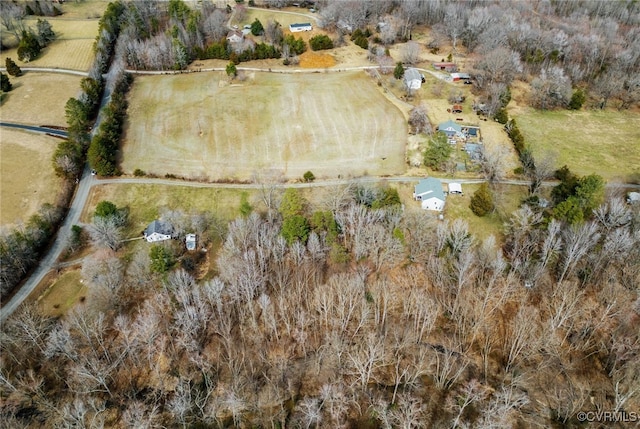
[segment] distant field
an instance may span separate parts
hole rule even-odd
[[[566,164],[571,170],[580,175],[596,173],[609,180],[627,181],[640,174],[640,115],[636,113],[613,111],[581,111],[577,112],[561,111],[544,112],[529,110],[525,113],[517,115],[516,119],[519,127],[525,136],[525,140],[532,148],[535,156],[541,157],[548,153],[556,154],[556,166],[560,167]]]
[[[183,211],[187,213],[194,211],[209,211],[226,220],[231,220],[240,215],[239,209],[241,202],[242,193],[246,191],[248,200],[253,206],[257,206],[257,192],[248,190],[223,189],[141,184],[109,184],[94,187],[81,218],[81,222],[90,222],[96,205],[103,200],[111,201],[120,207],[129,207],[130,211],[129,220],[130,227],[128,231],[132,236],[138,235],[147,226],[149,222],[157,218],[163,207]]]
[[[106,9],[111,0],[103,0],[77,1],[67,1],[60,7],[63,12],[62,18],[71,19],[99,19]]]
[[[98,33],[98,20],[74,20],[55,18],[47,18],[56,34],[56,38],[49,46],[42,50],[38,58],[27,63],[18,60],[17,49],[4,50],[0,56],[1,65],[4,66],[6,57],[11,57],[19,66],[24,67],[63,68],[84,71],[88,70],[94,58],[93,44]],[[34,27],[36,21],[29,19],[26,25]]]
[[[77,96],[80,89],[81,76],[76,76],[57,73],[43,73],[27,72],[19,77],[10,77],[14,89],[5,95],[0,106],[0,117],[3,121],[16,122],[37,125],[51,125],[66,126],[65,109],[65,104],[69,98]]]
[[[406,125],[402,113],[385,98],[371,79],[361,72],[328,74],[284,75],[257,73],[245,81],[228,85],[224,73],[198,73],[189,75],[136,77],[130,96],[130,104],[122,155],[121,167],[125,173],[131,173],[137,168],[160,175],[168,173],[195,178],[219,179],[223,178],[248,179],[256,172],[265,169],[282,171],[288,177],[300,177],[309,169],[318,177],[355,176],[366,174],[392,174],[404,171],[404,149],[406,141]]]
[[[20,221],[26,221],[31,215],[35,214],[41,205],[46,202],[53,203],[60,185],[60,180],[56,177],[51,164],[51,158],[59,139],[42,135],[38,135],[10,129],[3,127],[0,131],[1,140],[0,145],[0,225],[13,224]]]

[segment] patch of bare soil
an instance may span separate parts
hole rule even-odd
[[[327,53],[320,53],[308,51],[299,56],[300,61],[299,66],[302,68],[324,68],[333,67],[336,63],[335,58],[331,55]]]

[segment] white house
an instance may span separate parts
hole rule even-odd
[[[189,233],[191,234],[186,234],[185,241],[186,248],[191,251],[196,249],[196,234],[195,234]]]
[[[414,199],[421,202],[422,209],[429,210],[442,211],[445,203],[445,197],[440,180],[433,178],[428,178],[426,179],[422,179],[415,187],[413,195]]]
[[[404,82],[406,87],[410,90],[420,89],[422,82],[422,77],[418,70],[413,68],[409,68],[405,70],[404,77]]]
[[[463,194],[462,190],[461,185],[460,183],[449,183],[448,188],[449,195],[450,194]]]
[[[294,23],[289,26],[290,31],[293,32],[312,31],[312,27],[311,23]]]
[[[168,240],[172,238],[173,226],[165,222],[159,220],[155,220],[151,222],[144,232],[144,237],[149,243]]]

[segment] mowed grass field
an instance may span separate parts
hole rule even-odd
[[[66,126],[65,109],[65,104],[70,97],[76,97],[80,90],[81,76],[77,76],[57,73],[45,73],[25,72],[21,77],[10,77],[13,87],[12,91],[5,94],[0,105],[0,117],[1,121],[15,122],[36,125],[49,125]]]
[[[56,177],[51,164],[51,158],[59,140],[52,137],[24,132],[3,127],[0,131],[0,225],[10,225],[26,220],[36,212],[43,203],[54,203],[60,184],[60,179]]]
[[[543,112],[530,110],[516,116],[516,121],[525,138],[526,143],[532,147],[534,156],[543,157],[548,153],[553,154],[556,161],[556,166],[560,167],[566,164],[571,170],[580,175],[598,174],[610,181],[624,181],[637,180],[640,175],[640,119],[639,113],[614,111],[594,111],[590,110],[574,112],[564,111],[553,111]]]
[[[43,49],[38,57],[28,63],[18,60],[17,48],[4,51],[0,54],[0,60],[3,67],[5,63],[5,58],[10,57],[21,67],[59,68],[85,71],[89,69],[94,57],[93,44],[98,33],[98,20],[77,20],[65,18],[47,18],[56,34],[56,39]],[[26,20],[27,26],[35,28],[36,22],[35,18]],[[2,37],[8,36],[3,31]]]
[[[163,175],[169,173],[192,178],[249,180],[254,173],[265,169],[281,171],[288,178],[300,177],[309,169],[319,178],[327,177],[395,174],[405,170],[404,151],[407,135],[405,120],[400,110],[387,100],[372,80],[362,72],[292,75],[256,73],[244,81],[228,85],[226,75],[217,72],[185,75],[136,77],[130,93],[130,102],[122,152],[121,169],[128,174],[139,168],[148,173]]]

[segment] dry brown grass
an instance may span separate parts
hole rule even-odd
[[[336,60],[332,55],[325,53],[318,53],[309,51],[304,53],[299,57],[300,61],[299,65],[303,68],[325,68],[332,67],[336,64]]]
[[[37,125],[49,125],[66,126],[65,109],[65,104],[69,98],[77,96],[80,89],[81,76],[76,76],[57,73],[44,73],[26,72],[23,76],[10,78],[14,89],[6,94],[0,107],[0,117],[4,121],[23,123]]]
[[[309,169],[318,177],[355,176],[366,174],[394,174],[404,171],[404,148],[406,140],[406,124],[401,112],[387,100],[371,79],[361,72],[327,74],[283,75],[256,73],[255,78],[229,85],[223,73],[202,73],[174,76],[146,76],[137,78],[130,93],[129,121],[127,125],[121,167],[128,174],[137,168],[163,176],[167,173],[213,179],[225,178],[248,179],[257,171],[268,169],[282,171],[286,177],[300,177]]]
[[[35,214],[43,203],[54,203],[61,183],[60,179],[56,177],[51,164],[51,158],[59,140],[52,137],[28,133],[2,127],[0,131],[1,140],[0,153],[0,225],[9,225],[27,220],[31,215]]]
[[[88,290],[87,286],[83,284],[81,277],[81,273],[79,269],[67,271],[61,275],[50,280],[51,283],[47,286],[45,290],[37,299],[38,305],[43,313],[48,316],[57,317],[64,315],[74,306],[79,303],[84,301]]]

